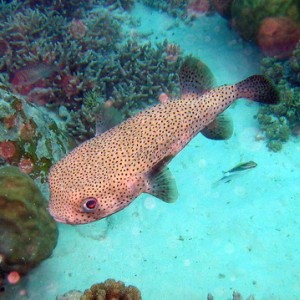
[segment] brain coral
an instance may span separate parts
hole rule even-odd
[[[56,244],[58,236],[58,230],[55,222],[47,211],[47,202],[33,181],[28,175],[21,173],[17,167],[6,166],[0,169],[0,270],[0,278],[5,276],[8,272],[16,271],[21,274],[27,273],[31,269],[37,265],[43,260],[50,256]]]

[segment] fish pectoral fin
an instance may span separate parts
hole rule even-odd
[[[146,191],[145,192],[154,196],[160,199],[165,202],[170,203],[174,202],[177,200],[178,196],[178,192],[175,180],[173,176],[168,167],[166,167],[164,163],[163,165],[160,164],[152,170],[151,171],[148,176],[147,181],[148,179],[148,190]]]
[[[227,116],[224,114],[220,114],[215,118],[213,122],[212,122],[204,128],[201,132],[205,137],[210,139],[217,140],[226,140],[230,138],[232,136],[233,132],[233,124],[231,118]]]
[[[116,108],[105,103],[102,103],[100,106],[96,115],[96,136],[101,134],[115,126],[121,123],[123,120],[121,113]]]
[[[208,66],[198,59],[192,56],[188,56],[181,65],[179,73],[180,85],[181,91],[181,95],[184,96],[184,94],[194,94],[201,95],[206,91],[211,89],[213,85],[214,81],[213,75]]]

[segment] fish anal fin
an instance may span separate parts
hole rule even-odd
[[[210,139],[217,140],[226,140],[230,138],[232,136],[233,132],[233,126],[232,121],[230,117],[224,114],[220,114],[208,125],[204,128],[201,132],[204,136]]]
[[[211,89],[214,83],[214,78],[208,66],[198,59],[189,55],[182,64],[180,68],[179,74],[181,93],[182,97],[185,94],[195,94],[200,95],[207,91]]]
[[[168,167],[166,167],[166,163],[173,157],[167,157],[157,164],[149,173],[147,177],[148,184],[148,188],[145,192],[154,196],[160,199],[165,202],[170,203],[175,202],[178,197],[178,193],[176,183],[174,178]]]

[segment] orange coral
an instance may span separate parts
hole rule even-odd
[[[296,46],[300,38],[300,28],[294,21],[287,17],[268,17],[262,21],[258,32],[257,39],[258,44],[264,53],[269,56],[274,56],[281,59],[289,57]]]
[[[16,154],[17,150],[14,142],[8,141],[2,141],[4,142],[0,142],[0,156],[4,159],[8,160],[13,159]]]

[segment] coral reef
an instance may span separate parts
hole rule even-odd
[[[178,95],[179,91],[179,80],[177,74],[182,58],[178,45],[168,43],[166,40],[162,43],[157,43],[154,48],[151,43],[141,44],[133,40],[128,40],[125,44],[120,46],[113,60],[106,62],[101,69],[99,75],[102,79],[98,92],[87,93],[88,96],[83,98],[81,109],[72,110],[71,115],[72,119],[68,122],[68,132],[80,142],[95,135],[94,134],[96,109],[99,104],[106,100],[112,101],[114,107],[120,111],[124,119],[128,118],[148,106],[154,105],[158,100],[159,94],[164,93],[174,96]]]
[[[22,172],[29,174],[33,178],[38,178],[43,182],[45,181],[48,171],[52,164],[58,160],[68,152],[71,147],[72,141],[61,127],[63,127],[47,114],[43,108],[27,102],[21,97],[15,95],[5,86],[0,84],[0,165],[8,164],[19,167]]]
[[[182,19],[186,19],[187,17],[187,7],[189,3],[189,1],[183,0],[159,0],[155,1],[151,0],[140,0],[142,3],[152,8],[162,11],[166,12],[169,14],[174,17],[178,17]]]
[[[281,103],[275,106],[262,106],[256,116],[266,140],[269,149],[275,151],[279,151],[282,149],[283,143],[289,139],[291,135],[298,137],[300,136],[300,89],[299,85],[300,81],[300,43],[293,52],[291,58],[285,61],[274,58],[264,58],[261,63],[262,71],[265,75],[272,79],[277,86],[280,93]]]
[[[83,15],[84,11],[93,7],[93,4],[97,4],[97,1],[95,0],[84,1],[76,0],[63,1],[59,0],[27,0],[23,3],[33,8],[37,8],[42,11],[52,10],[58,12],[62,15],[69,17],[80,17]]]
[[[56,224],[48,212],[47,207],[47,202],[31,178],[27,175],[23,173],[16,167],[7,166],[0,169],[0,209],[1,213],[0,218],[0,277],[3,278],[10,273],[9,282],[17,281],[16,272],[20,275],[25,274],[40,263],[43,260],[50,256],[56,244],[58,236],[58,232]]]
[[[131,10],[133,8],[135,0],[100,0],[100,4],[101,3],[105,6],[111,6],[111,8],[120,8],[126,10]]]
[[[108,53],[115,52],[117,43],[121,41],[121,22],[127,18],[110,12],[109,8],[101,7],[92,11],[86,11],[83,18],[70,20],[53,10],[40,11],[37,9],[25,8],[20,9],[12,3],[7,5],[11,6],[10,14],[4,16],[0,25],[0,40],[2,40],[2,51],[7,54],[0,58],[1,74],[2,80],[11,81],[12,85],[16,88],[12,79],[23,68],[31,68],[31,72],[25,74],[29,79],[16,90],[20,91],[22,87],[22,94],[27,95],[30,101],[36,101],[40,103],[42,98],[48,103],[62,104],[71,106],[82,97],[85,92],[91,89],[96,89],[101,81],[99,73]],[[40,69],[41,64],[56,68],[56,72],[49,73],[43,70],[33,83],[31,74],[35,75]],[[37,66],[35,74],[32,66]]]
[[[97,284],[92,285],[90,289],[86,290],[81,297],[80,300],[141,300],[141,294],[139,290],[135,287],[130,285],[126,286],[122,281],[116,281],[112,279],[107,279],[105,282]]]
[[[232,23],[233,27],[237,30],[244,39],[251,41],[255,41],[258,30],[261,23],[264,18],[268,17],[283,16],[288,17],[296,22],[300,22],[300,11],[299,7],[298,0],[292,0],[288,1],[284,0],[240,0],[236,1],[233,1],[231,7],[232,19]]]
[[[0,4],[0,14],[3,18],[0,27],[0,50],[3,54],[0,58],[0,80],[5,83],[10,82],[13,90],[22,94],[28,101],[51,108],[57,112],[63,105],[67,110],[67,116],[71,116],[69,128],[70,133],[80,142],[94,135],[94,126],[93,122],[95,113],[91,107],[88,111],[83,99],[87,93],[91,91],[97,94],[103,101],[113,100],[114,106],[119,109],[125,118],[154,103],[160,93],[176,94],[178,81],[176,73],[180,62],[180,50],[176,45],[172,45],[167,42],[154,46],[149,43],[142,44],[136,36],[134,40],[128,40],[121,43],[123,36],[122,26],[132,24],[131,19],[124,13],[124,9],[129,9],[131,1],[116,1],[103,0],[100,5],[92,10],[84,9],[78,17],[64,15],[60,11],[70,5],[77,5],[79,1],[72,1],[68,4],[60,4],[60,1],[30,1],[25,5],[21,7],[14,1],[5,5]],[[54,9],[40,9],[44,5]],[[39,3],[36,7],[32,3]]]

